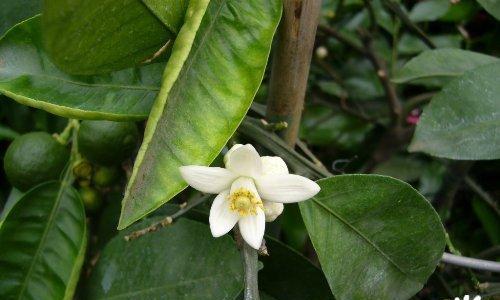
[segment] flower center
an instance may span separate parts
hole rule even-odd
[[[257,215],[257,208],[263,208],[263,204],[261,200],[254,195],[250,190],[244,188],[240,188],[232,192],[229,196],[230,209],[236,212],[241,216]]]

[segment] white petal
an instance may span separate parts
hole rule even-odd
[[[219,237],[229,232],[239,220],[239,215],[232,211],[229,207],[229,203],[227,200],[228,194],[229,196],[229,191],[224,191],[217,196],[214,200],[210,210],[209,221],[211,232],[214,237]]]
[[[288,174],[289,172],[286,164],[282,158],[277,156],[262,156],[261,159],[263,170],[263,175],[271,175]]]
[[[283,203],[273,202],[267,201],[263,201],[263,209],[265,214],[265,218],[266,222],[271,222],[275,220],[282,213],[284,209],[284,207]]]
[[[262,164],[259,155],[253,146],[249,144],[247,144],[237,148],[231,152],[227,159],[226,168],[235,173],[242,176],[256,177],[262,175]]]
[[[234,144],[236,145],[232,146],[224,156],[224,159],[223,160],[225,165],[227,165],[227,160],[228,162],[229,157],[232,153],[235,150],[244,145],[240,144]]]
[[[221,191],[229,189],[232,183],[237,177],[237,175],[224,168],[214,167],[197,166],[191,165],[193,166],[183,166],[179,168],[182,177],[189,185],[198,190],[205,193],[209,193],[216,194],[221,192]]]
[[[292,203],[306,200],[317,194],[321,190],[318,184],[311,180],[302,176],[291,174],[287,174],[285,175],[270,175],[257,178],[255,182],[260,196],[267,201],[286,203]]]
[[[237,190],[242,188],[251,192],[257,199],[261,200],[255,185],[254,180],[248,177],[239,177],[232,183],[230,191],[231,194]]]
[[[463,298],[463,300],[469,300],[469,295],[465,295]]]
[[[244,240],[253,248],[258,250],[261,246],[265,230],[265,216],[263,211],[259,208],[257,211],[257,215],[249,216],[241,218],[238,223],[241,234]]]
[[[473,300],[481,300],[481,296],[478,295],[474,297]]]

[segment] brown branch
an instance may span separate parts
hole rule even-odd
[[[318,30],[322,32],[331,36],[336,39],[340,42],[346,45],[362,55],[366,55],[366,51],[359,45],[347,37],[345,36],[334,28],[330,27],[321,24],[318,26]]]
[[[359,33],[366,50],[367,57],[371,62],[382,85],[386,95],[388,101],[389,109],[393,125],[399,126],[402,125],[402,118],[403,112],[401,103],[397,95],[394,84],[390,80],[387,67],[385,62],[377,56],[373,47],[373,40],[371,34],[366,31],[359,29]]]
[[[267,110],[267,119],[272,123],[283,121],[287,122],[289,126],[281,132],[283,139],[291,146],[295,145],[301,118],[307,82],[317,26],[319,20],[321,4],[321,0],[283,0],[284,10],[278,34],[276,49],[273,60],[270,83],[270,89]]]
[[[206,195],[193,200],[188,203],[181,203],[179,211],[169,216],[167,216],[161,220],[152,224],[149,226],[140,230],[135,231],[125,236],[124,239],[128,241],[134,240],[140,237],[149,233],[154,232],[173,223],[174,220],[179,217],[186,213],[194,207],[202,203],[210,198],[210,195]]]
[[[480,185],[469,176],[465,176],[464,180],[467,186],[477,194],[480,198],[481,199],[494,210],[497,215],[500,216],[500,210],[497,203],[495,201]]]
[[[435,45],[420,27],[417,26],[414,22],[410,20],[407,14],[401,8],[398,3],[391,0],[383,0],[383,4],[397,16],[410,31],[417,35],[417,37],[423,41],[430,49],[435,49],[436,47]]]

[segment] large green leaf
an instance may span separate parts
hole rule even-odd
[[[139,0],[44,0],[43,17],[44,43],[56,64],[63,70],[72,74],[92,74],[108,72],[133,66],[149,58],[164,46],[166,42],[175,38],[175,34],[166,28],[154,14]],[[175,5],[175,1],[168,1],[169,4]]]
[[[311,200],[300,203],[301,211],[313,245],[316,250],[323,270],[334,294],[337,299],[406,299],[419,291],[433,271],[441,257],[445,247],[444,231],[437,214],[429,203],[410,186],[404,182],[388,177],[376,175],[341,175],[317,181],[321,188],[320,193]]]
[[[92,300],[105,299],[207,299],[235,299],[242,289],[243,283],[243,270],[238,251],[232,239],[228,236],[215,239],[211,236],[208,226],[197,222],[181,218],[172,225],[129,242],[125,241],[123,232],[108,243],[103,251],[90,279],[87,298]],[[145,227],[160,218],[153,218],[150,220],[144,221],[131,228],[137,229]]]
[[[451,81],[440,93],[436,95],[425,109],[418,124],[409,150],[425,152],[431,155],[453,159],[471,160],[494,159],[500,159],[500,85],[498,81],[500,70],[500,62],[480,67],[464,73],[464,75]]]
[[[479,53],[475,52],[458,49],[436,49],[434,50],[428,50],[415,57],[403,66],[392,80],[394,83],[403,83],[414,80],[426,78],[441,77],[454,77],[462,75],[465,71],[473,69],[479,66],[488,64],[499,61],[497,58]]]
[[[18,133],[12,129],[2,124],[0,124],[0,141],[7,140],[12,140],[19,136],[19,133]]]
[[[275,299],[284,300],[322,299],[323,300],[333,299],[333,298],[324,275],[320,269],[299,253],[277,240],[266,235],[266,246],[270,255],[268,256],[262,256],[258,259],[263,262],[264,267],[259,272],[259,289]]]
[[[15,188],[12,188],[0,214],[0,227],[2,226],[3,222],[11,210],[23,196],[25,194],[19,190]]]
[[[72,299],[83,261],[86,244],[86,223],[83,205],[76,191],[66,183],[50,182],[38,186],[26,193],[12,209],[6,218],[0,230],[0,299],[38,299],[43,300]]]
[[[15,1],[0,1],[0,37],[4,35],[7,30],[22,21],[37,14],[41,11],[41,0],[17,0]]]
[[[415,22],[430,21],[434,21],[446,14],[450,6],[450,0],[426,0],[417,3],[412,9],[408,15],[411,21]]]
[[[496,0],[477,0],[485,10],[493,16],[498,20],[500,20],[500,1]]]
[[[143,67],[124,70],[105,75],[93,76],[70,76],[57,69],[48,57],[42,46],[40,17],[35,17],[16,26],[0,41],[0,61],[4,62],[0,67],[0,92],[23,104],[42,109],[67,118],[91,119],[130,120],[146,118],[159,89],[161,75],[164,65],[159,63],[148,65]]]
[[[177,34],[182,25],[189,1],[187,0],[141,0],[162,22],[173,33]]]
[[[267,61],[273,36],[281,15],[281,2],[277,0],[253,0],[249,1],[229,0],[212,0],[209,5],[206,0],[190,1],[186,20],[175,42],[163,79],[163,83],[147,124],[143,143],[136,159],[132,175],[129,181],[123,202],[119,228],[124,228],[169,200],[187,186],[178,170],[179,166],[192,164],[207,165],[217,156],[227,141],[236,129],[245,115],[261,82]]]

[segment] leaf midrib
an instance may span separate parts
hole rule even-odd
[[[38,260],[41,252],[42,247],[45,243],[49,230],[52,226],[54,222],[56,213],[55,212],[59,207],[60,201],[62,197],[64,186],[65,188],[65,183],[63,182],[59,185],[60,187],[54,205],[51,211],[49,219],[42,235],[42,239],[41,239],[31,263],[27,273],[22,283],[20,292],[17,299],[21,299],[25,291],[27,286],[28,280],[30,278],[34,268],[35,264]]]
[[[412,277],[401,267],[395,262],[386,254],[379,247],[360,231],[341,216],[332,210],[332,209],[316,199],[317,198],[313,198],[312,201],[338,219],[361,237],[388,261],[399,271],[405,275],[409,277]]]
[[[227,273],[221,273],[214,275],[212,274],[208,276],[203,277],[190,280],[187,280],[180,282],[172,284],[168,284],[147,288],[137,291],[128,292],[103,298],[97,298],[102,300],[106,299],[108,300],[111,299],[118,299],[122,297],[142,295],[146,295],[153,291],[162,290],[167,290],[176,287],[188,284],[200,282],[210,279],[226,276],[230,276],[234,275],[231,272]]]
[[[12,80],[18,78],[21,76],[26,76],[46,78],[71,84],[93,88],[111,88],[131,90],[159,91],[160,87],[148,86],[127,85],[109,84],[101,84],[97,83],[95,84],[75,81],[51,75],[40,74],[34,73],[29,73],[24,73],[15,74],[19,77],[13,77],[11,79],[5,80],[0,81],[0,83],[8,83]]]

